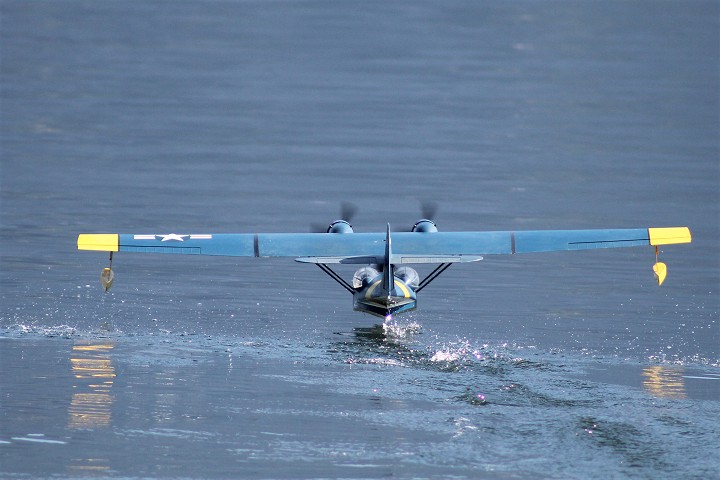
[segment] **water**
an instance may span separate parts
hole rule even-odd
[[[1,131],[0,208],[0,477],[290,478],[620,478],[709,478],[720,475],[714,447],[720,440],[720,331],[718,13],[717,2],[579,2],[449,3],[206,2],[135,4],[3,1],[0,5]],[[651,248],[489,258],[478,264],[454,266],[419,295],[419,310],[382,329],[373,318],[352,312],[350,297],[317,269],[289,261],[116,255],[114,288],[106,295],[98,283],[106,255],[74,250],[78,232],[180,233],[304,231],[338,217],[342,200],[358,204],[355,231],[409,228],[428,199],[440,205],[436,220],[442,230],[691,226],[694,243],[661,249],[670,274],[662,288],[653,283]]]

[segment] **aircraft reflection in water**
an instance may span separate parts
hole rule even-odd
[[[657,366],[648,366],[643,369],[643,386],[646,391],[655,397],[675,399],[683,399],[687,397],[685,389],[685,384],[683,376],[684,372],[684,368],[675,366],[671,367],[655,365]]]
[[[70,360],[72,373],[75,379],[73,387],[77,390],[73,395],[68,409],[69,419],[68,425],[70,429],[89,429],[106,428],[110,426],[112,417],[112,408],[114,397],[111,392],[116,374],[110,355],[114,345],[107,343],[86,343],[73,346]],[[68,468],[75,475],[104,475],[110,471],[109,460],[105,458],[76,458]]]
[[[115,347],[111,344],[83,344],[73,346],[72,355],[70,359],[72,372],[76,380],[74,387],[77,391],[73,394],[69,409],[69,427],[73,429],[92,429],[110,426],[112,406],[114,398],[111,391],[116,374],[109,353]]]

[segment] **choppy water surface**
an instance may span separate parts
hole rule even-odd
[[[89,336],[57,331],[48,338],[2,339],[3,374],[14,379],[5,395],[3,423],[3,472],[76,476],[227,477],[421,477],[500,478],[538,475],[552,477],[678,475],[708,477],[718,470],[712,450],[719,432],[713,419],[720,413],[720,376],[716,369],[695,365],[626,362],[615,358],[586,358],[519,345],[483,345],[464,340],[442,342],[430,332],[419,333],[417,325],[396,327],[389,337],[367,329],[294,339],[221,337],[163,334],[137,337],[115,334]]]
[[[718,142],[718,6],[716,2],[450,2],[260,2],[114,3],[0,2],[1,77],[0,250],[0,478],[713,478],[719,476],[720,358],[720,182]],[[437,223],[443,230],[691,226],[694,244],[665,247],[660,254],[670,273],[662,288],[653,283],[651,248],[491,258],[474,265],[454,266],[419,295],[419,310],[386,325],[351,311],[351,298],[316,268],[287,261],[117,254],[115,287],[104,295],[98,280],[106,255],[74,250],[76,235],[83,232],[196,233],[304,231],[337,218],[342,200],[356,203],[355,231],[405,230],[419,218],[423,200],[438,203]]]

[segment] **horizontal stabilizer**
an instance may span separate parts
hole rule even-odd
[[[463,263],[476,262],[482,260],[483,256],[471,255],[434,255],[430,256],[416,255],[393,254],[390,262],[396,265],[403,264],[429,264],[452,263]],[[298,262],[303,263],[334,264],[381,264],[385,261],[383,257],[367,256],[361,256],[357,257],[301,257],[294,259]]]

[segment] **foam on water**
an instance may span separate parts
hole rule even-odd
[[[11,440],[14,441],[45,444],[56,445],[66,445],[67,443],[66,441],[56,440],[45,438],[44,434],[29,434],[24,437],[11,437]],[[10,441],[5,443],[11,443]]]

